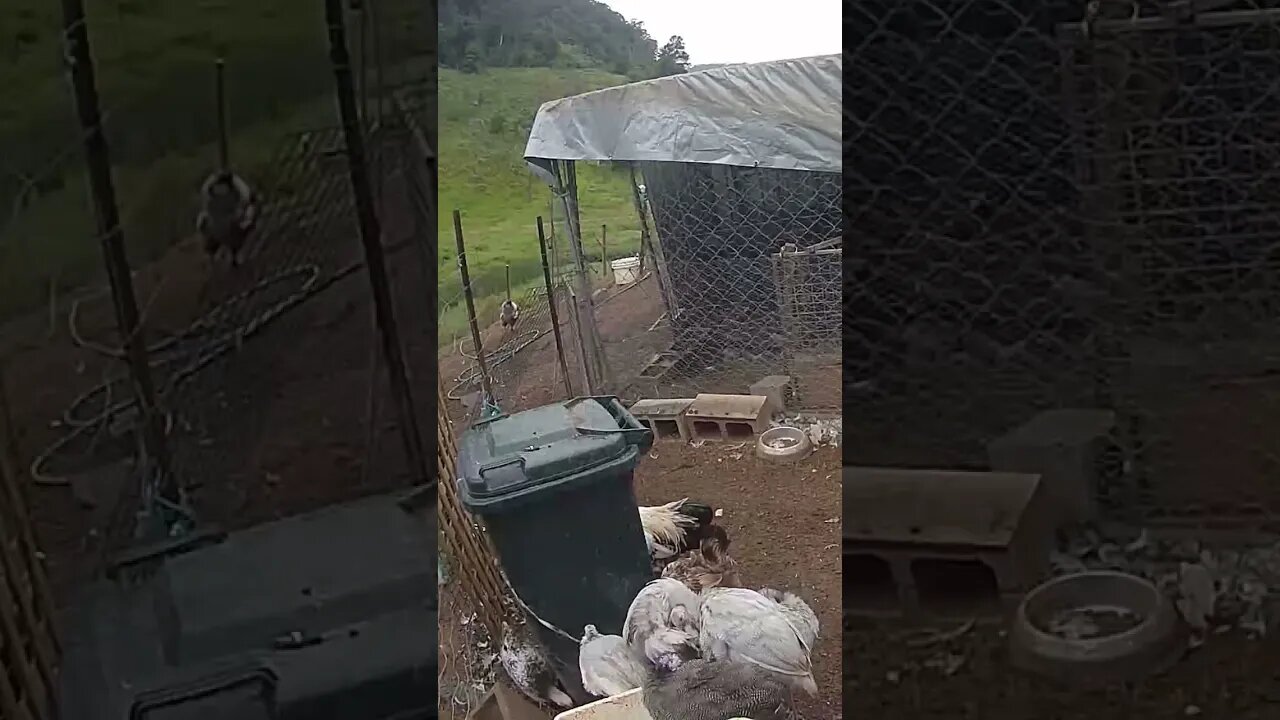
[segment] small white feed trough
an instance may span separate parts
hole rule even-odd
[[[614,274],[616,286],[622,286],[630,284],[636,281],[638,270],[640,266],[640,260],[638,256],[631,256],[613,260],[610,264]]]
[[[563,712],[555,716],[554,720],[653,720],[643,705],[642,689],[638,688],[611,697],[596,701],[574,709]],[[750,720],[747,718],[734,718],[730,720]]]
[[[644,707],[640,687],[621,694],[602,699],[558,714],[554,720],[653,720]]]

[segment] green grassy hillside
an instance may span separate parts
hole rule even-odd
[[[528,130],[539,106],[545,101],[627,82],[624,77],[600,71],[539,68],[494,68],[474,75],[440,69],[440,225],[439,281],[441,310],[440,339],[445,344],[465,329],[465,311],[459,306],[460,290],[451,210],[461,210],[470,272],[478,297],[478,312],[485,325],[495,319],[504,292],[504,266],[510,264],[514,294],[542,281],[535,217],[548,217],[549,189],[529,172],[522,158]],[[639,248],[639,231],[625,170],[581,164],[578,172],[584,245],[598,269],[602,252],[598,243],[602,223],[608,227],[608,257],[634,254]]]
[[[216,115],[213,109],[213,58],[226,57],[232,160],[237,170],[260,183],[270,174],[269,162],[282,134],[334,123],[333,85],[322,3],[310,0],[172,2],[168,0],[86,0],[86,12],[127,242],[134,265],[154,257],[191,232],[198,184],[216,162]],[[62,288],[76,287],[100,275],[100,249],[96,243],[67,79],[62,63],[60,6],[46,0],[5,0],[0,3],[0,81],[6,100],[0,100],[0,319],[32,307],[47,299],[50,283]],[[421,0],[382,0],[383,18],[396,17],[397,35],[384,41],[387,64],[406,62],[416,49],[400,36],[424,25]],[[33,185],[36,189],[10,220],[18,193]]]

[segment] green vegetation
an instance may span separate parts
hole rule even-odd
[[[551,195],[545,184],[530,173],[522,157],[528,131],[538,107],[546,101],[626,82],[625,78],[602,71],[541,68],[502,68],[468,74],[442,68],[439,79],[440,127],[439,131],[440,217],[439,283],[441,311],[439,336],[444,344],[466,329],[465,311],[458,302],[461,296],[451,215],[453,209],[461,210],[469,266],[480,318],[486,323],[495,318],[505,291],[505,265],[510,265],[514,296],[521,296],[529,286],[542,284],[540,257],[535,224],[537,215],[549,218]],[[600,267],[601,249],[598,243],[602,224],[608,227],[607,250],[610,258],[637,253],[640,235],[626,169],[583,164],[578,169],[581,220],[586,236],[583,243],[596,268]],[[567,250],[561,249],[559,261],[567,261]],[[557,221],[562,220],[562,209],[555,207]]]
[[[488,325],[505,295],[505,267],[510,266],[513,297],[522,296],[530,286],[542,284],[535,218],[555,214],[559,235],[563,237],[562,207],[549,208],[551,193],[523,162],[523,149],[536,111],[544,102],[600,88],[687,71],[689,57],[678,35],[659,48],[639,21],[630,21],[597,0],[441,0],[439,7],[440,66],[440,252],[439,256],[440,338],[443,345],[467,330],[457,268],[451,210],[461,210],[468,258],[479,318]],[[626,168],[578,164],[580,210],[585,248],[594,269],[601,270],[601,225],[608,227],[607,256],[613,258],[638,252],[639,232]],[[568,250],[561,246],[554,263],[568,263]]]
[[[162,0],[87,0],[87,17],[130,258],[135,264],[156,257],[192,231],[197,186],[216,161],[213,61],[219,54],[226,58],[232,161],[238,171],[259,183],[268,178],[271,159],[282,134],[335,123],[323,4],[312,0],[204,0],[189,2]],[[76,287],[96,277],[101,264],[78,145],[79,136],[62,61],[60,7],[49,0],[6,0],[0,4],[0,83],[8,100],[0,102],[0,318],[42,303],[52,282],[61,288]],[[399,22],[384,25],[422,30],[421,0],[381,0],[383,19],[394,15]],[[414,46],[398,36],[385,42],[386,63],[401,64],[413,56]]]

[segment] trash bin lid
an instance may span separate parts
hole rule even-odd
[[[592,397],[536,408],[478,423],[464,433],[459,444],[458,470],[465,494],[476,499],[493,499],[580,473],[616,459],[627,452],[631,444],[629,433],[620,427],[618,419]]]

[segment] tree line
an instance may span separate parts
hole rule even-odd
[[[661,46],[651,37],[640,21],[629,21],[606,5],[595,0],[440,0],[438,14],[440,65],[468,72],[477,72],[486,67],[570,67],[599,68],[637,80],[687,72],[689,59],[682,37],[674,36]]]

